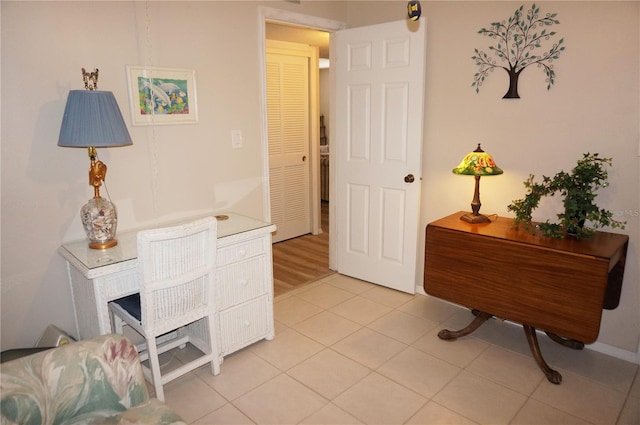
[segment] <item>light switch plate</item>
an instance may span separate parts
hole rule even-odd
[[[243,146],[242,131],[240,130],[232,130],[231,132],[232,144],[232,148],[242,148]]]

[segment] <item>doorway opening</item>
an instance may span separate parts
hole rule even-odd
[[[319,106],[316,110],[317,115],[309,118],[315,120],[316,130],[309,142],[311,166],[310,171],[310,180],[311,186],[309,202],[312,224],[310,233],[273,244],[274,271],[274,287],[276,296],[301,285],[316,280],[333,273],[330,267],[331,236],[330,228],[332,228],[329,196],[331,142],[329,136],[331,122],[329,109],[330,99],[330,69],[323,63],[330,62],[329,40],[331,32],[344,28],[344,24],[309,16],[265,8],[263,12],[264,22],[265,46],[267,40],[285,41],[316,46],[322,63],[322,69],[310,70],[318,73],[318,99]],[[269,164],[269,147],[266,139],[265,156]],[[268,173],[270,167],[265,167]],[[271,208],[271,198],[268,204]]]

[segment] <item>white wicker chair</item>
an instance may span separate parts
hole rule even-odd
[[[163,385],[207,363],[211,364],[212,374],[217,375],[220,371],[220,352],[217,336],[215,291],[217,223],[214,218],[206,218],[179,226],[140,231],[137,236],[138,267],[140,275],[140,293],[109,302],[112,324],[115,332],[122,334],[125,323],[142,335],[146,342],[140,350],[140,360],[149,359],[150,368],[142,364],[146,379],[153,383],[157,398],[164,401]],[[161,370],[158,355],[179,346],[184,346],[188,341],[205,354],[163,375]]]

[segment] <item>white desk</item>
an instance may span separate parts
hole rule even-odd
[[[275,231],[275,225],[233,213],[224,213],[228,219],[218,221],[217,266],[217,282],[220,299],[218,323],[222,356],[227,355],[261,339],[272,339],[274,335],[273,308],[273,270],[271,244],[271,233]],[[137,266],[137,230],[117,234],[118,245],[105,250],[89,249],[86,239],[62,244],[58,251],[66,260],[74,307],[77,338],[85,339],[112,332],[107,305],[109,301],[138,292],[140,287]]]

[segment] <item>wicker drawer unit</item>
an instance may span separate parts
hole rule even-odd
[[[273,327],[272,301],[268,295],[265,294],[258,297],[220,311],[219,323],[221,329],[220,333],[221,355],[225,356],[262,339],[272,339],[274,330]]]
[[[237,214],[228,213],[224,219],[219,218],[218,225],[217,260],[217,291],[220,297],[218,324],[222,356],[227,355],[261,339],[272,339],[274,335],[273,310],[273,273],[271,243],[271,233],[277,229],[274,225]],[[137,260],[137,230],[119,233],[117,246],[104,250],[90,249],[86,240],[64,243],[58,251],[66,261],[68,277],[73,298],[76,327],[75,338],[86,339],[111,332],[107,302],[139,291]],[[164,227],[164,223],[155,227]]]
[[[263,239],[258,238],[218,248],[217,255],[217,267],[219,268],[229,264],[233,264],[246,259],[265,255],[267,249]]]
[[[220,248],[218,252],[218,270],[217,275],[218,293],[220,300],[219,309],[219,331],[222,357],[261,339],[272,339],[274,335],[273,318],[273,281],[271,245],[271,236],[269,234]]]
[[[264,274],[268,266],[264,256],[262,256],[226,266],[218,270],[217,277],[219,288],[218,294],[220,298],[219,309],[223,310],[261,295],[267,294],[269,290],[270,279]]]

